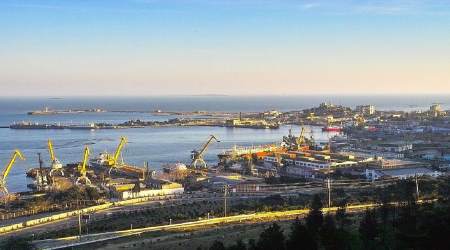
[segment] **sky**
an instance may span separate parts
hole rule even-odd
[[[0,96],[101,96],[204,95],[293,95],[326,94],[450,94],[450,1],[404,0],[379,1],[323,0],[313,1],[287,0],[105,0],[0,0]]]

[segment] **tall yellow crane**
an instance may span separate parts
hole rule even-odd
[[[48,143],[48,149],[51,160],[51,170],[49,174],[51,177],[55,172],[59,172],[62,176],[64,176],[63,167],[62,163],[57,159],[55,155],[52,141],[49,138]]]
[[[121,137],[120,143],[118,145],[114,154],[115,155],[106,154],[106,156],[105,165],[109,167],[109,173],[111,173],[112,169],[117,169],[118,167],[119,157],[123,148],[127,142],[127,138],[125,137]]]
[[[8,164],[9,165],[6,165],[0,177],[0,192],[1,192],[5,195],[7,195],[9,193],[6,186],[6,179],[9,173],[17,158],[18,156],[20,160],[25,160],[24,156],[22,154],[19,150],[15,150]]]
[[[78,169],[80,176],[77,178],[76,183],[78,185],[83,183],[90,186],[91,182],[87,176],[87,167],[89,159],[90,151],[88,146],[85,146],[83,158],[82,162],[78,165]]]
[[[305,130],[305,129],[302,125],[301,130],[301,132],[298,138],[297,139],[297,144],[300,149],[302,144],[303,145],[305,142],[304,134]]]
[[[214,139],[216,142],[220,142],[214,135],[210,135],[209,139],[208,140],[202,147],[199,151],[197,150],[193,150],[191,153],[191,157],[192,161],[191,163],[191,167],[196,169],[197,168],[197,164],[199,163],[203,166],[201,167],[206,169],[207,165],[203,158],[203,155],[206,151],[208,147]]]

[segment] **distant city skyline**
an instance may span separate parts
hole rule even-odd
[[[402,94],[450,94],[450,2],[418,0],[338,1],[213,0],[164,1],[160,0],[87,1],[29,0],[2,0],[0,4],[0,96],[94,96],[209,95],[233,95]]]

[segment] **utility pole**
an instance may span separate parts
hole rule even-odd
[[[224,186],[224,217],[227,217],[227,198],[228,186],[226,183]]]

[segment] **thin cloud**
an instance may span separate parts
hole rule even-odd
[[[300,8],[304,10],[308,10],[320,7],[320,3],[305,3],[301,5]]]
[[[347,14],[392,15],[412,15],[416,14],[435,15],[450,14],[450,1],[409,0],[378,0],[356,1],[347,0],[335,1],[322,0],[324,1],[306,2],[300,5],[301,10],[313,10],[319,13],[330,14],[336,14],[343,15]]]

